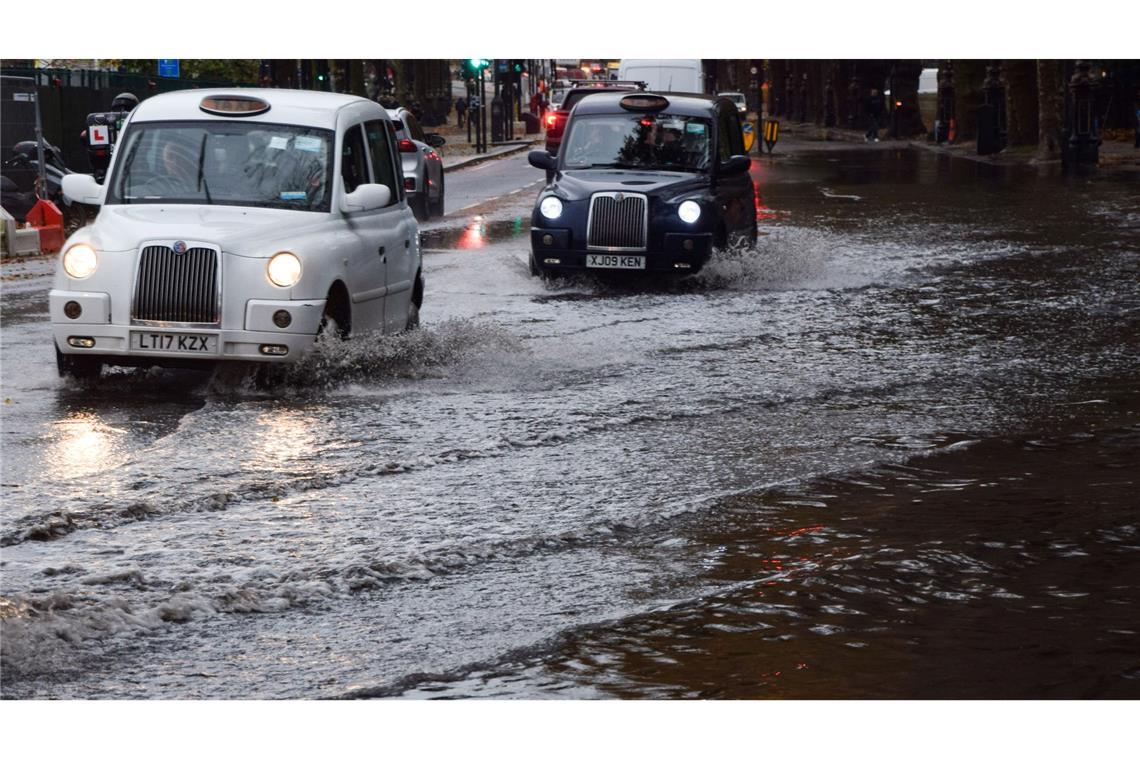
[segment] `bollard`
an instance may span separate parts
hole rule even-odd
[[[764,142],[767,146],[769,155],[771,154],[778,139],[779,129],[779,120],[769,119],[764,121],[764,132],[763,136]]]

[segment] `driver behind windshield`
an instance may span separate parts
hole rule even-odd
[[[678,117],[658,115],[633,116],[623,115],[584,116],[573,126],[566,145],[566,169],[603,167],[699,170],[707,167],[709,152],[707,122],[693,117]]]

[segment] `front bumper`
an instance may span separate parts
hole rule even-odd
[[[112,364],[119,363],[133,365],[191,364],[220,361],[292,362],[302,358],[312,346],[324,312],[325,300],[297,301],[250,300],[246,302],[243,326],[234,328],[211,326],[195,326],[177,323],[114,324],[110,322],[110,299],[108,294],[53,290],[48,297],[55,346],[64,354],[95,355]],[[216,350],[197,352],[132,348],[131,333],[157,333],[216,337]],[[291,316],[291,323],[285,328],[278,328],[271,319],[277,310],[287,310]],[[77,318],[69,318],[64,311],[66,303],[75,301],[83,310]],[[88,338],[94,342],[88,347],[79,347],[68,341],[73,338]],[[285,354],[266,354],[262,346],[285,347]]]
[[[665,233],[657,246],[645,251],[624,251],[612,253],[622,256],[645,256],[646,270],[592,268],[587,266],[587,257],[592,254],[605,254],[611,252],[587,250],[573,244],[570,230],[550,228],[531,228],[531,248],[536,264],[545,271],[579,271],[636,273],[642,271],[663,274],[691,274],[700,270],[710,258],[713,245],[713,235],[709,233]]]

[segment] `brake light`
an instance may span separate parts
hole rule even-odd
[[[557,121],[557,115],[554,113],[549,113],[546,117],[547,126],[553,126]]]
[[[413,153],[417,152],[417,148],[411,140],[407,139],[399,140],[398,147],[400,153]]]

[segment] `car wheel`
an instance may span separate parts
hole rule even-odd
[[[445,188],[443,174],[441,173],[439,181],[439,189],[437,201],[432,204],[431,209],[431,215],[441,217],[445,215]]]
[[[67,354],[62,353],[56,346],[55,350],[58,374],[62,378],[70,378],[80,380],[99,378],[104,363],[96,357]]]
[[[332,331],[340,340],[347,340],[351,333],[351,311],[348,294],[344,286],[337,283],[329,292],[325,307],[317,333],[318,337],[327,330]]]
[[[410,300],[407,319],[405,327],[405,331],[418,329],[420,325],[420,308],[422,304],[423,294],[423,284],[421,276],[417,273],[412,296]]]
[[[420,192],[413,195],[409,204],[417,221],[427,221],[429,214],[428,201],[425,193]]]

